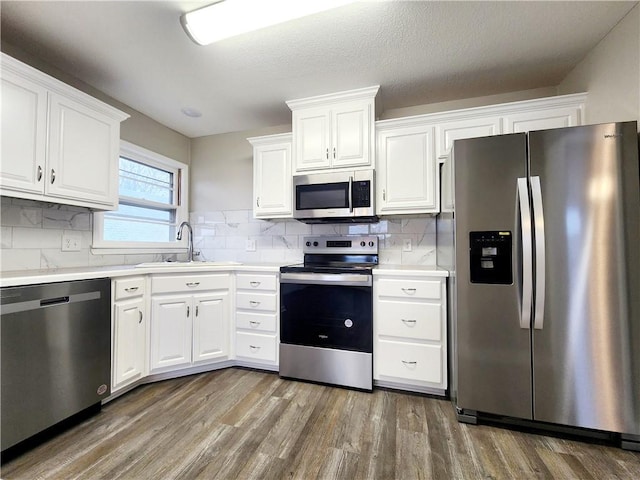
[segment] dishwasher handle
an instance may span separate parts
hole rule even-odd
[[[69,303],[70,297],[68,296],[63,296],[61,297],[60,297],[45,299],[40,300],[40,306],[42,307]]]

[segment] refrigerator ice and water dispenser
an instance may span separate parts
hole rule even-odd
[[[469,232],[470,256],[470,277],[471,283],[490,284],[513,284],[512,257],[512,236],[510,231],[480,231],[480,232]]]

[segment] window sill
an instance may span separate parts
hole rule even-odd
[[[187,248],[163,247],[146,248],[134,247],[97,247],[91,247],[90,252],[95,255],[125,254],[174,254],[187,253]]]

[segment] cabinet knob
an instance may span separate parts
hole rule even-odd
[[[52,185],[55,181],[56,175],[55,176],[55,171],[53,168],[51,171],[51,183]]]

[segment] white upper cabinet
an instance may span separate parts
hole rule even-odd
[[[295,173],[346,167],[370,167],[373,162],[375,147],[374,143],[375,95],[380,87],[376,86],[351,91],[291,101],[286,102],[292,111],[293,133],[293,157]]]
[[[445,156],[450,150],[455,140],[462,139],[497,135],[502,133],[501,120],[500,116],[489,116],[480,118],[466,119],[439,123],[437,127],[437,154],[438,158]]]
[[[581,94],[577,94],[527,102],[522,102],[519,111],[510,112],[504,116],[504,133],[515,133],[556,128],[560,128],[581,125],[584,120],[584,96]]]
[[[253,210],[255,218],[292,218],[292,185],[291,156],[292,134],[282,134],[249,138],[248,140],[253,146],[253,171],[254,175],[253,196]]]
[[[377,214],[406,213],[437,213],[439,208],[439,197],[437,163],[434,153],[433,126],[428,124],[424,125],[391,120],[377,123],[377,133],[378,149],[376,166],[377,180]]]
[[[127,115],[2,53],[2,167],[0,171],[0,193],[7,196],[89,207],[104,210],[117,208],[118,198],[118,166],[120,123]]]

